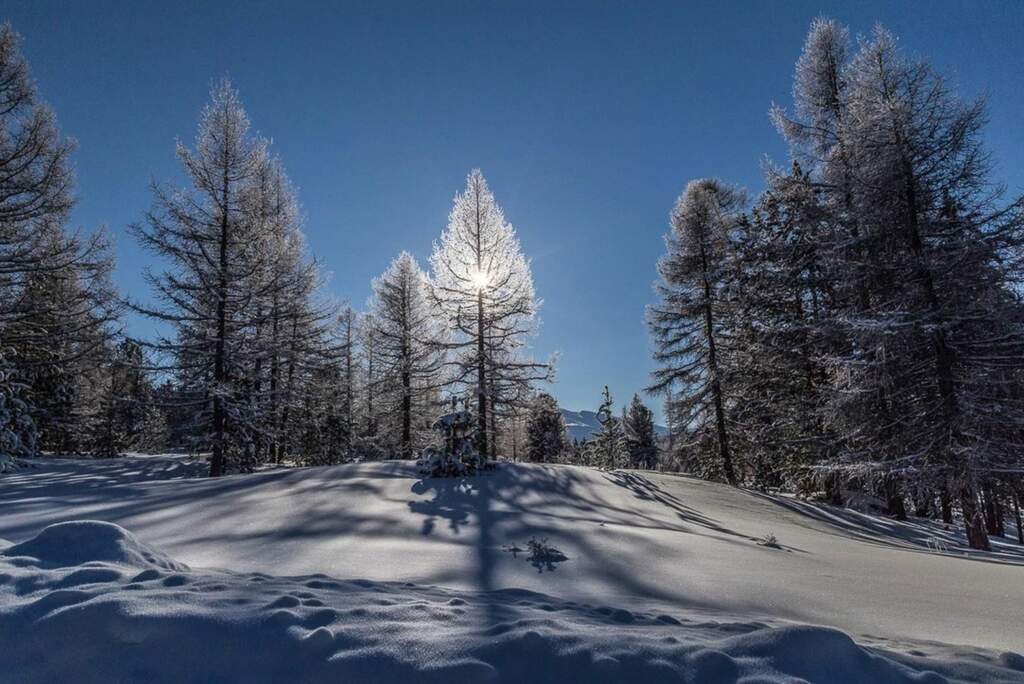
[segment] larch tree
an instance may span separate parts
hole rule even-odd
[[[0,27],[0,473],[14,466],[15,456],[30,455],[38,448],[38,427],[51,448],[80,448],[69,429],[83,427],[92,416],[94,380],[118,307],[108,278],[112,265],[104,233],[71,236],[64,227],[73,204],[70,155],[74,144],[60,136],[53,112],[41,102],[20,49],[20,39],[8,23]],[[37,386],[39,378],[47,378],[52,382]]]
[[[226,79],[212,87],[210,103],[203,110],[193,150],[179,143],[176,151],[192,187],[182,190],[154,185],[154,208],[147,214],[145,223],[131,227],[142,246],[169,261],[169,269],[159,274],[148,270],[144,274],[156,297],[153,304],[134,303],[139,312],[170,325],[171,334],[161,335],[152,345],[159,351],[172,355],[175,368],[186,372],[201,401],[209,407],[208,415],[202,415],[199,442],[211,448],[210,476],[219,476],[227,472],[229,443],[233,429],[238,435],[243,427],[232,420],[246,410],[233,391],[246,341],[243,332],[253,324],[252,304],[259,294],[254,287],[256,276],[267,271],[265,261],[273,256],[259,251],[262,245],[255,231],[249,190],[267,161],[266,142],[249,135],[250,124],[236,91]]]
[[[803,328],[818,340],[818,359],[828,363],[818,376],[819,439],[834,444],[834,454],[820,453],[821,468],[882,490],[894,515],[902,516],[907,495],[922,513],[930,508],[929,499],[939,496],[943,518],[951,520],[952,502],[959,503],[971,547],[987,548],[985,516],[990,530],[999,529],[994,512],[1019,480],[1021,441],[1021,362],[1024,357],[1020,293],[1023,226],[1021,198],[1003,202],[979,139],[984,120],[984,103],[958,100],[944,78],[924,61],[903,57],[893,36],[880,27],[851,55],[846,30],[830,20],[816,20],[796,68],[793,117],[776,108],[772,115],[807,172],[807,185],[814,188],[816,252],[828,295],[814,325]],[[775,248],[783,242],[781,232],[768,242]],[[805,216],[802,232],[813,229]]]
[[[673,401],[669,409],[676,425],[696,429],[700,438],[712,433],[718,458],[717,468],[730,484],[737,484],[738,478],[730,445],[726,390],[723,381],[726,369],[725,346],[730,320],[725,291],[730,277],[730,233],[737,225],[743,200],[742,193],[715,180],[705,179],[690,182],[670,213],[671,231],[665,238],[667,252],[658,263],[659,281],[657,289],[661,302],[648,308],[648,321],[655,345],[654,357],[657,364],[649,390],[656,393],[672,392]]]
[[[481,456],[488,458],[497,416],[493,409],[510,396],[513,388],[550,377],[551,365],[533,361],[524,355],[527,339],[535,330],[539,302],[536,298],[529,263],[523,255],[515,232],[504,216],[480,170],[469,173],[464,191],[456,195],[446,228],[433,250],[430,260],[432,274],[431,295],[454,336],[448,347],[453,353],[451,360],[451,385],[469,390],[477,405],[477,444]]]
[[[382,397],[387,404],[380,407],[381,419],[393,426],[397,424],[399,454],[404,458],[411,458],[414,448],[421,446],[424,432],[429,429],[441,381],[444,341],[440,324],[429,296],[427,278],[412,255],[403,251],[372,284],[373,291],[370,303],[371,319],[376,330],[375,341],[381,377],[391,378],[394,389]]]

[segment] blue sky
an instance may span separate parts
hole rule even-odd
[[[227,73],[238,86],[256,130],[270,138],[300,192],[310,248],[332,274],[329,291],[362,307],[372,279],[404,248],[424,262],[468,170],[481,167],[531,259],[544,322],[533,349],[542,358],[557,350],[561,356],[554,394],[568,409],[594,408],[606,383],[621,404],[646,384],[651,365],[644,319],[670,207],[688,179],[713,175],[759,192],[765,159],[786,163],[787,151],[767,119],[770,103],[789,104],[792,69],[811,19],[821,14],[837,18],[862,35],[880,21],[899,35],[906,51],[928,57],[969,96],[988,95],[990,122],[986,134],[999,179],[1015,194],[1024,193],[1024,78],[1022,74],[1024,2],[586,2],[365,2],[348,6],[333,2],[62,2],[6,0],[0,12],[24,36],[24,49],[44,97],[56,110],[62,131],[78,140],[76,227],[108,225],[116,240],[117,283],[128,295],[145,297],[140,268],[147,260],[124,230],[150,206],[149,181],[180,181],[173,150],[177,137],[190,142],[211,81]],[[149,323],[133,319],[132,332],[145,335]]]

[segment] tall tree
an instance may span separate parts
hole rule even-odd
[[[648,308],[648,321],[656,347],[654,358],[658,364],[650,390],[659,393],[673,392],[673,402],[670,408],[676,425],[698,425],[702,431],[713,431],[721,472],[731,485],[738,482],[729,440],[726,389],[723,382],[727,331],[729,321],[725,293],[731,270],[729,235],[739,221],[743,194],[713,179],[690,181],[671,213],[671,232],[665,239],[667,252],[658,263],[660,303]]]
[[[825,407],[838,452],[828,465],[852,479],[878,483],[896,514],[902,514],[906,492],[939,491],[943,502],[959,501],[971,547],[988,547],[980,498],[1001,474],[1019,469],[1020,425],[1022,336],[1021,299],[1022,200],[1001,202],[978,136],[984,120],[983,103],[958,101],[942,77],[925,62],[902,57],[892,35],[880,28],[849,57],[846,30],[823,19],[813,24],[798,66],[794,89],[795,117],[776,111],[778,125],[808,169],[828,218],[818,246],[835,295],[822,323],[839,342],[829,346],[833,382]]]
[[[244,410],[233,390],[245,345],[243,332],[255,322],[251,305],[258,296],[255,276],[266,271],[266,260],[274,256],[264,251],[253,217],[249,190],[267,161],[265,141],[250,136],[248,118],[231,83],[224,79],[211,89],[211,101],[203,110],[193,151],[179,143],[176,151],[192,187],[179,191],[154,185],[155,207],[147,214],[145,224],[136,224],[131,229],[143,246],[169,261],[169,271],[145,274],[157,300],[153,306],[135,303],[136,310],[172,325],[173,335],[160,337],[155,343],[156,349],[173,355],[176,366],[190,373],[194,384],[209,406],[209,417],[202,417],[202,441],[211,448],[210,476],[226,473],[230,432],[241,435],[244,426],[232,423],[232,416]]]
[[[20,38],[7,23],[0,26],[0,406],[0,472],[12,466],[13,456],[31,454],[37,446],[37,427],[47,448],[72,451],[83,447],[76,438],[93,416],[95,382],[102,349],[110,334],[109,325],[118,313],[109,277],[111,262],[103,231],[88,236],[67,234],[64,227],[72,204],[71,142],[60,137],[53,112],[40,101],[19,46]]]
[[[381,376],[391,378],[396,389],[387,398],[388,406],[381,407],[384,421],[396,417],[399,436],[399,452],[403,458],[410,458],[431,424],[441,378],[440,373],[444,359],[442,331],[429,298],[427,279],[412,255],[403,251],[382,275],[374,280],[370,309],[376,331],[375,340]]]
[[[508,395],[510,385],[517,386],[549,377],[552,366],[527,359],[522,353],[528,337],[534,331],[539,302],[536,298],[529,263],[522,254],[515,232],[505,219],[481,172],[474,169],[467,178],[465,190],[456,196],[446,229],[434,247],[430,260],[432,273],[431,294],[455,335],[449,346],[453,351],[451,383],[471,390],[477,402],[478,448],[484,458],[488,458],[494,406]]]

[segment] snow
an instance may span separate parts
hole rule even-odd
[[[119,563],[137,567],[148,567],[172,570],[186,570],[187,566],[174,562],[161,553],[139,542],[131,533],[112,523],[86,520],[65,522],[48,526],[32,539],[10,547],[4,551],[4,555],[32,557],[43,567],[68,567],[96,561]]]
[[[310,681],[336,679],[387,681],[587,681],[754,681],[864,682],[1024,681],[1019,609],[1024,595],[1024,557],[1009,543],[990,554],[966,553],[956,532],[920,520],[902,524],[854,512],[753,493],[679,476],[558,466],[506,465],[491,474],[465,480],[420,480],[409,462],[370,463],[194,480],[203,467],[180,456],[106,461],[41,460],[0,480],[0,539],[0,584],[0,647],[5,646],[4,681]],[[523,550],[532,539],[547,539],[549,562],[533,562]],[[778,537],[778,549],[757,544],[770,532]],[[946,553],[928,548],[932,539],[942,539]]]

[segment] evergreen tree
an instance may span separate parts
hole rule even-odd
[[[986,482],[1019,463],[1021,432],[1006,427],[1020,424],[1021,303],[1018,291],[1022,234],[1021,199],[999,207],[989,179],[990,170],[978,138],[984,117],[982,102],[962,103],[952,95],[944,79],[926,63],[900,56],[895,39],[881,28],[849,60],[845,56],[845,33],[830,22],[815,22],[797,70],[797,117],[775,116],[796,149],[809,160],[833,215],[823,246],[836,257],[829,266],[833,281],[862,291],[858,297],[840,297],[829,319],[845,342],[834,350],[836,383],[827,406],[830,423],[840,437],[832,466],[849,477],[876,483],[884,492],[894,513],[902,516],[905,494],[926,487],[960,503],[971,547],[988,547],[980,499]],[[834,74],[836,101],[830,127],[821,126],[821,90],[814,74]],[[852,238],[857,250],[831,250]]]
[[[532,400],[526,420],[525,453],[527,461],[547,463],[559,461],[567,448],[567,432],[564,418],[555,399],[547,393],[540,393]]]
[[[306,395],[301,389],[316,374],[316,358],[323,350],[324,323],[330,311],[316,304],[314,296],[320,282],[315,262],[306,260],[294,194],[277,160],[268,157],[266,142],[249,135],[249,121],[232,85],[226,80],[213,86],[210,103],[203,110],[194,150],[179,144],[177,153],[192,187],[183,191],[154,186],[154,209],[147,214],[145,224],[131,227],[143,246],[168,260],[168,269],[161,273],[145,273],[155,295],[155,305],[133,304],[138,311],[170,324],[171,332],[151,343],[179,376],[179,385],[198,409],[194,417],[195,446],[211,449],[210,475],[223,475],[228,468],[251,469],[267,452],[274,461],[282,461],[305,427],[295,423]]]
[[[653,412],[641,402],[638,395],[634,395],[628,409],[624,411],[622,420],[626,449],[631,467],[643,469],[653,469],[657,466],[658,452],[654,423]]]
[[[99,414],[91,439],[93,453],[99,456],[112,457],[129,450],[153,452],[165,448],[167,425],[163,413],[157,405],[154,386],[148,373],[143,348],[136,341],[125,339],[107,352],[108,357],[102,375],[106,385],[101,391],[99,402]]]
[[[626,439],[622,422],[613,414],[614,404],[609,388],[605,386],[602,395],[602,402],[597,411],[597,419],[602,427],[588,445],[591,465],[607,468],[616,468],[623,464],[627,453],[626,448]]]

